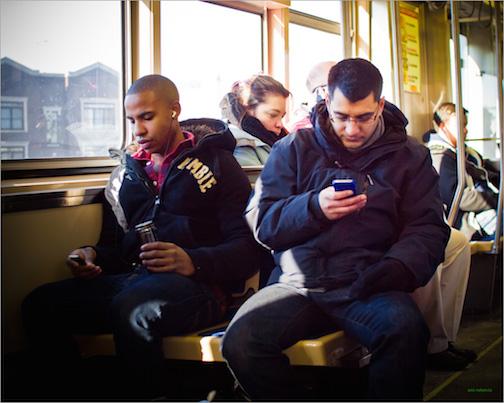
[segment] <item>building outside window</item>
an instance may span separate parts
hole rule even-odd
[[[122,146],[124,136],[121,105],[123,94],[123,63],[122,2],[112,1],[38,1],[19,0],[0,2],[1,111],[2,149],[2,159],[38,159],[80,157],[108,157],[108,149]],[[84,110],[81,99],[94,99],[105,100]],[[19,141],[27,145],[25,152],[20,152]]]

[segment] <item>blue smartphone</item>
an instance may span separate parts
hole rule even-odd
[[[336,179],[332,180],[332,187],[333,185],[335,191],[337,191],[352,190],[355,195],[356,193],[356,185],[354,179],[349,178],[347,179]]]

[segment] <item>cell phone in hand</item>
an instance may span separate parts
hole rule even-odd
[[[356,193],[356,184],[354,180],[354,179],[349,178],[347,179],[336,179],[332,180],[332,185],[335,191],[337,191],[352,190],[355,195]]]
[[[69,259],[77,263],[82,266],[87,264],[86,263],[85,261],[80,255],[76,254],[70,254],[69,257]]]

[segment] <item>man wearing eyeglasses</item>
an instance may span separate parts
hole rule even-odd
[[[462,232],[452,227],[448,244],[445,250],[445,258],[436,271],[426,286],[417,288],[411,295],[422,313],[430,332],[430,337],[427,352],[427,368],[449,371],[455,371],[463,369],[477,358],[476,352],[458,347],[454,344],[458,334],[469,274],[471,256],[469,243]],[[327,80],[330,70],[337,62],[326,61],[315,64],[309,73],[306,84],[307,88],[314,96],[316,103],[324,102],[328,95]],[[346,120],[364,121],[364,127],[369,116],[373,119],[373,114],[350,118],[338,114],[333,118],[341,125]],[[296,124],[297,129],[313,127],[310,119],[306,118]],[[277,266],[267,282],[271,284],[277,281],[281,271]],[[431,150],[432,159],[436,162],[436,153]],[[440,177],[440,186],[444,178]],[[315,117],[313,109],[311,117]]]
[[[257,240],[272,250],[276,266],[281,272],[278,283],[263,288],[242,306],[229,326],[223,341],[223,355],[242,388],[253,400],[290,399],[306,398],[301,382],[296,382],[288,361],[282,351],[302,339],[319,336],[340,329],[369,349],[372,354],[369,370],[367,398],[381,400],[421,400],[429,331],[419,310],[409,293],[428,282],[443,258],[450,231],[443,218],[443,209],[438,190],[438,177],[432,167],[428,150],[406,135],[407,121],[401,111],[381,97],[382,77],[376,66],[363,59],[345,59],[330,69],[328,80],[328,93],[324,101],[318,103],[312,116],[313,128],[300,130],[276,143],[255,187],[255,193],[247,209],[247,217]]]

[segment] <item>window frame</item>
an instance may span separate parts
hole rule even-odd
[[[334,21],[311,15],[295,10],[289,9],[289,23],[291,23],[309,28],[334,34],[342,36],[343,34],[342,22]]]
[[[72,175],[78,175],[84,173],[99,173],[110,172],[114,167],[118,165],[118,161],[114,160],[107,156],[95,157],[87,157],[48,158],[16,160],[1,160],[2,180],[7,179],[15,179],[32,178],[52,176],[56,177]],[[121,23],[121,39],[122,59],[121,63],[122,71],[122,79],[120,83],[121,93],[121,101],[132,80],[131,75],[132,57],[131,47],[132,41],[131,28],[132,24],[131,17],[131,6],[132,0],[119,3]],[[119,123],[119,129],[122,133],[121,148],[126,145],[129,134],[125,120]],[[27,119],[25,106],[25,111],[24,118]],[[2,185],[2,193],[6,186]],[[2,97],[2,99],[9,97]]]

